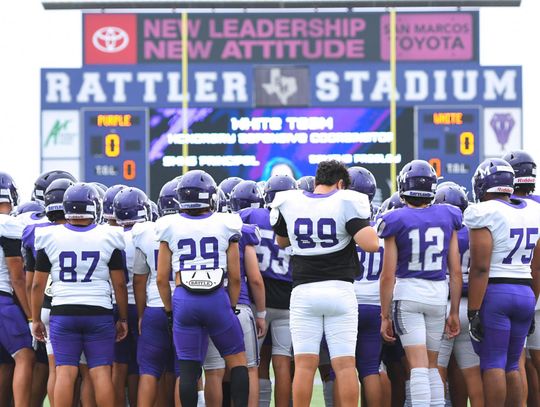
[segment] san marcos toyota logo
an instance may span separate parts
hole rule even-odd
[[[123,50],[128,46],[129,42],[129,37],[126,31],[125,31],[120,28],[111,26],[99,28],[93,35],[92,38],[92,42],[95,48],[103,52],[108,53],[115,53],[119,52]]]

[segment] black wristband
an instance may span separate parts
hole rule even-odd
[[[479,310],[468,310],[467,312],[467,316],[469,321],[479,315]]]

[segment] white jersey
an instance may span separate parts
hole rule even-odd
[[[364,219],[369,219],[371,214],[369,201],[367,195],[349,190],[336,190],[326,194],[315,194],[299,190],[277,192],[272,205],[272,210],[270,216],[270,224],[275,225],[281,213],[287,224],[287,230],[292,249],[292,255],[312,256],[321,255],[337,252],[345,248],[351,242],[352,236],[347,232],[346,225],[348,221],[355,218]],[[308,207],[310,217],[305,216]]]
[[[528,200],[512,200],[520,203],[516,205],[499,200],[490,200],[469,206],[464,213],[464,223],[470,229],[488,228],[491,233],[493,241],[493,249],[491,258],[489,278],[532,278],[530,265],[534,248],[540,236],[539,230],[540,226],[540,213],[538,204]]]
[[[21,239],[24,226],[18,219],[8,215],[0,214],[0,238]],[[13,291],[4,253],[4,250],[0,246],[0,291],[12,294]]]
[[[379,238],[379,251],[371,253],[358,249],[358,256],[363,270],[360,275],[354,282],[354,288],[358,304],[376,305],[380,305],[380,285],[379,280],[382,269],[384,246],[384,240]]]
[[[184,213],[165,216],[156,221],[156,233],[158,241],[162,241],[167,243],[172,253],[172,271],[180,272],[182,283],[187,289],[198,291],[211,291],[222,285],[227,267],[227,259],[226,252],[231,241],[238,241],[241,235],[242,221],[239,215],[226,213],[209,213],[199,216],[190,216]]]
[[[49,223],[49,220],[46,215],[43,214],[38,212],[26,212],[21,214],[20,214],[16,217],[24,227],[31,225],[45,223]]]
[[[163,303],[161,299],[157,285],[157,261],[160,242],[156,240],[155,230],[155,224],[151,222],[145,222],[143,223],[138,223],[133,226],[132,233],[133,243],[136,250],[140,250],[143,254],[148,268],[150,270],[146,290],[146,306],[151,307],[164,307]],[[173,291],[176,285],[171,271],[170,284]]]
[[[112,309],[109,262],[115,249],[121,250],[125,248],[124,237],[120,228],[92,224],[85,227],[80,227],[66,224],[42,228],[37,228],[35,232],[35,247],[37,251],[43,249],[48,257],[51,264],[51,274],[52,284],[51,288],[52,300],[52,306],[67,305],[82,305],[97,306]]]

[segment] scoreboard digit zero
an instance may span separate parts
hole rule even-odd
[[[100,182],[106,185],[123,184],[136,187],[146,191],[148,186],[147,153],[147,109],[105,109],[86,109],[82,111],[84,140],[84,178],[89,182]]]
[[[469,190],[473,173],[480,161],[480,108],[471,107],[463,108],[451,108],[441,107],[431,108],[417,107],[416,112],[417,158],[428,161],[433,165],[438,175],[445,181],[452,181],[464,186]]]

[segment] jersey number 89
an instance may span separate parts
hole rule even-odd
[[[311,249],[317,247],[317,242],[313,239],[314,225],[313,219],[307,218],[299,218],[295,220],[294,231],[299,249]],[[337,245],[339,242],[336,235],[336,223],[334,219],[330,218],[320,218],[316,223],[317,230],[316,232],[316,236],[320,242],[320,246],[323,248],[328,248]]]

